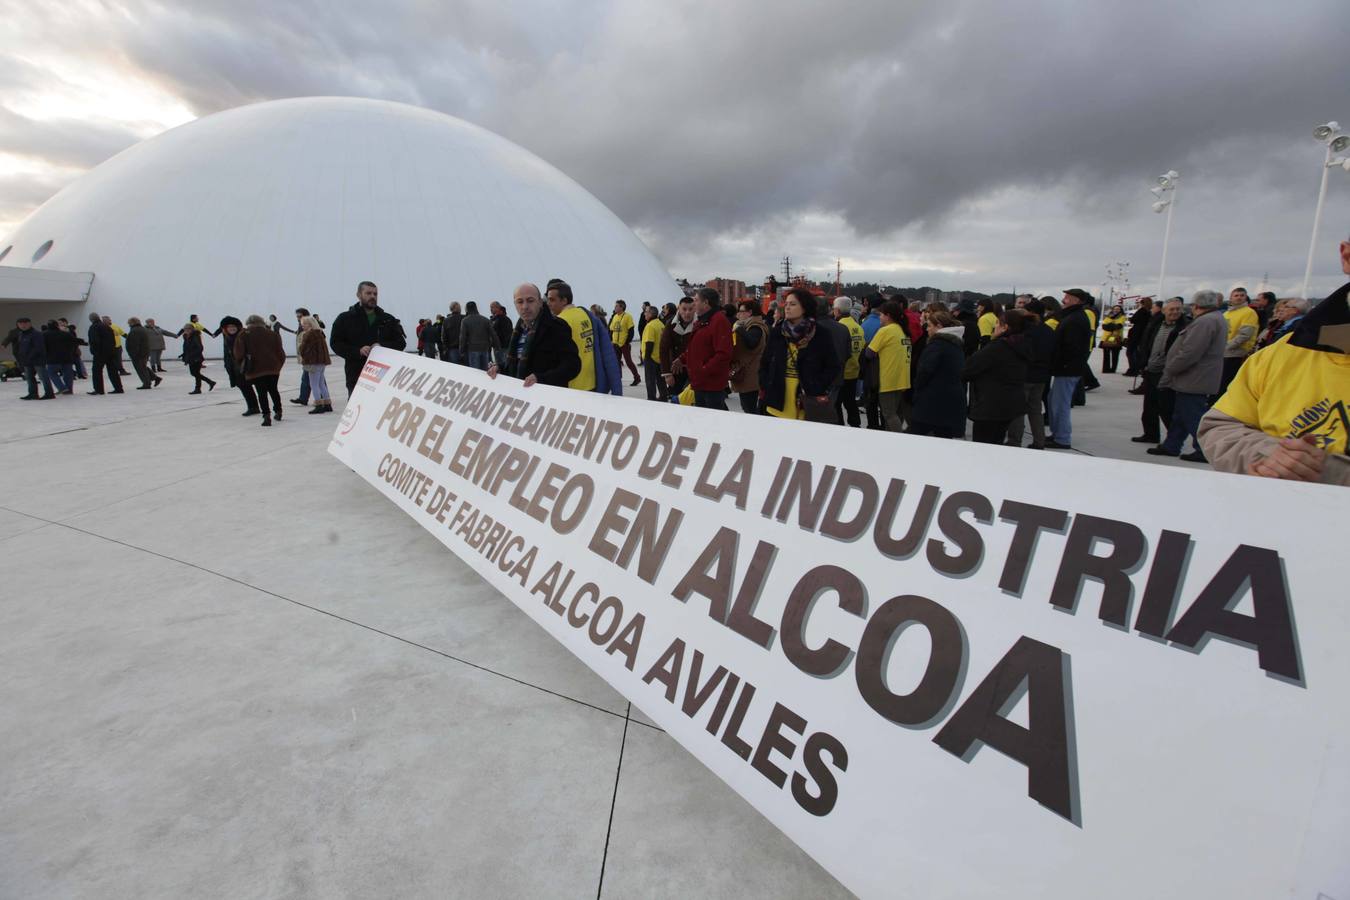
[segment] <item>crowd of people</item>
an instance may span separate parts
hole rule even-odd
[[[1020,295],[1007,309],[989,298],[952,309],[940,302],[921,304],[901,295],[825,298],[801,286],[786,290],[764,312],[754,300],[728,306],[707,286],[659,307],[644,302],[635,322],[622,299],[606,310],[576,304],[571,285],[555,277],[543,289],[526,282],[513,292],[514,322],[498,301],[483,316],[476,302],[450,303],[448,313],[416,323],[415,352],[498,375],[578,390],[621,396],[626,364],[635,388],[645,382],[648,400],[726,411],[732,394],[745,414],[1048,450],[1073,450],[1073,412],[1099,384],[1089,363],[1094,347],[1102,350],[1102,374],[1116,374],[1122,352],[1141,403],[1142,433],[1132,440],[1151,445],[1146,452],[1253,475],[1350,483],[1345,434],[1350,430],[1350,325],[1345,286],[1311,310],[1305,300],[1234,288],[1226,298],[1210,289],[1156,303],[1146,297],[1128,318],[1120,305],[1101,310],[1087,290],[1069,288],[1060,297]],[[94,394],[122,392],[124,350],[144,391],[159,385],[166,337],[182,340],[181,358],[195,380],[193,394],[217,384],[204,374],[203,336],[221,336],[225,374],[246,401],[245,416],[260,415],[265,427],[284,415],[277,380],[287,357],[280,333],[293,332],[302,373],[299,396],[290,400],[317,414],[333,411],[325,374],[332,353],[342,358],[349,395],[373,347],[408,349],[402,322],[379,306],[377,285],[362,281],[354,304],[337,317],[327,338],[320,318],[297,308],[295,329],[270,316],[226,317],[211,331],[194,316],[176,333],[132,317],[125,328],[92,313],[86,340],[63,318],[39,328],[22,318],[6,339],[28,382],[27,400],[72,393],[74,380],[86,377],[80,347],[89,346]],[[1350,275],[1349,239],[1340,248],[1342,268]]]

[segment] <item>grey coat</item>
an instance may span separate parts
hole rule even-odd
[[[495,331],[487,318],[477,313],[465,314],[459,328],[458,348],[461,353],[476,352],[488,352],[500,349],[500,345]]]
[[[1211,395],[1218,392],[1222,380],[1224,351],[1227,343],[1227,322],[1219,311],[1213,310],[1196,318],[1180,332],[1168,350],[1160,386],[1181,393]]]

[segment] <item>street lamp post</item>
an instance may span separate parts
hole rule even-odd
[[[1168,250],[1172,225],[1173,213],[1176,205],[1179,175],[1175,170],[1170,170],[1157,178],[1157,185],[1151,191],[1157,199],[1151,206],[1155,213],[1167,212],[1156,301],[1161,304],[1165,299],[1164,290]]]
[[[1339,166],[1350,172],[1350,158],[1339,158],[1335,156],[1350,147],[1350,135],[1341,134],[1339,123],[1331,121],[1315,128],[1313,134],[1315,139],[1326,144],[1326,151],[1313,225],[1303,284],[1302,296],[1305,301],[1309,299],[1309,287],[1316,249],[1317,237],[1328,184],[1328,176],[1331,169]]]

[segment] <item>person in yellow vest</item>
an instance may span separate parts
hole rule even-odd
[[[609,328],[612,342],[620,364],[626,363],[633,375],[633,380],[630,386],[638,386],[641,382],[635,363],[631,356],[631,344],[635,329],[633,317],[627,312],[625,300],[616,300],[613,312],[609,320]]]
[[[665,327],[657,313],[656,307],[648,305],[643,311],[643,325],[640,339],[643,370],[646,376],[647,399],[667,403],[668,397],[666,386],[660,370],[661,357],[660,353],[661,337]]]
[[[1200,421],[1197,440],[1214,470],[1262,477],[1350,486],[1350,340],[1350,283],[1346,283],[1301,319],[1287,336],[1251,355],[1238,371],[1229,388]],[[1350,237],[1338,244],[1342,271],[1350,276]]]
[[[911,385],[911,342],[901,323],[905,322],[904,308],[897,302],[889,299],[879,307],[881,325],[863,355],[864,363],[876,359],[879,402],[884,423],[887,431],[902,432],[909,417],[910,405],[907,395]]]
[[[104,316],[103,321],[112,331],[114,339],[114,361],[120,375],[129,377],[130,373],[125,370],[123,352],[123,341],[126,331],[118,325],[113,322],[110,316]]]
[[[990,298],[978,300],[977,307],[978,316],[977,323],[979,338],[979,347],[983,347],[990,342],[999,323],[999,303]]]
[[[570,287],[562,283],[549,284],[546,300],[551,313],[569,327],[580,358],[580,369],[577,375],[568,382],[567,387],[575,390],[594,391],[596,383],[595,335],[591,317],[586,311],[574,305]]]
[[[1219,391],[1220,396],[1225,392],[1245,360],[1255,349],[1260,328],[1258,314],[1250,307],[1248,293],[1245,287],[1236,287],[1229,293],[1228,310],[1224,313],[1228,334],[1223,363],[1223,374]]]
[[[862,426],[857,394],[858,380],[861,371],[860,358],[866,342],[862,325],[852,316],[852,298],[845,296],[841,296],[834,299],[832,309],[834,317],[848,330],[850,339],[850,356],[844,361],[843,378],[835,408],[841,425],[857,428]]]
[[[1124,344],[1125,328],[1128,322],[1121,307],[1117,305],[1111,308],[1101,321],[1101,335],[1100,345],[1103,351],[1103,361],[1102,374],[1113,374],[1117,370],[1120,352]]]

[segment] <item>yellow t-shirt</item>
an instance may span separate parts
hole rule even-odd
[[[1277,438],[1315,436],[1319,449],[1347,455],[1347,433],[1350,427],[1350,356],[1294,346],[1286,339],[1252,354],[1242,365],[1233,381],[1214,408]]]
[[[1251,353],[1257,342],[1259,334],[1259,318],[1256,312],[1247,305],[1238,308],[1225,311],[1224,316],[1228,327],[1227,340],[1231,341],[1236,337],[1240,328],[1249,326],[1252,330],[1250,338],[1240,346],[1245,353]]]
[[[596,383],[595,376],[594,337],[591,319],[586,311],[570,304],[559,316],[571,329],[573,341],[577,347],[581,362],[581,367],[577,376],[570,381],[567,386],[572,389],[587,391],[593,391]]]
[[[626,311],[612,317],[609,324],[612,341],[617,348],[629,342],[629,335],[634,331],[634,322],[631,315]]]
[[[784,402],[782,410],[771,407],[766,407],[766,412],[770,415],[781,418],[794,419],[804,419],[804,411],[799,408],[797,402],[797,395],[799,386],[798,355],[799,351],[796,344],[788,343],[787,351],[786,374],[784,388]]]
[[[850,331],[850,354],[843,367],[843,378],[847,380],[858,378],[860,371],[860,363],[859,359],[865,343],[865,336],[861,325],[850,315],[845,315],[838,320]]]
[[[206,331],[205,327],[202,323],[194,321],[190,323],[195,330],[199,332],[204,332]]]
[[[998,323],[998,316],[992,312],[987,312],[979,317],[977,324],[979,335],[983,338],[992,338],[994,332]]]
[[[644,346],[649,343],[653,345],[649,358],[651,362],[660,364],[661,360],[660,353],[660,346],[664,325],[659,318],[654,318],[645,325],[642,332],[641,341]]]
[[[121,327],[116,324],[112,324],[110,327],[114,335],[114,348],[120,348],[123,344],[122,339],[126,332]]]
[[[878,330],[868,348],[879,356],[879,392],[884,393],[909,389],[911,385],[910,378],[910,364],[911,342],[897,323],[891,323],[883,326]]]
[[[1089,349],[1095,349],[1097,342],[1097,323],[1098,319],[1095,310],[1088,306],[1085,310],[1089,320],[1090,326],[1090,340]]]

